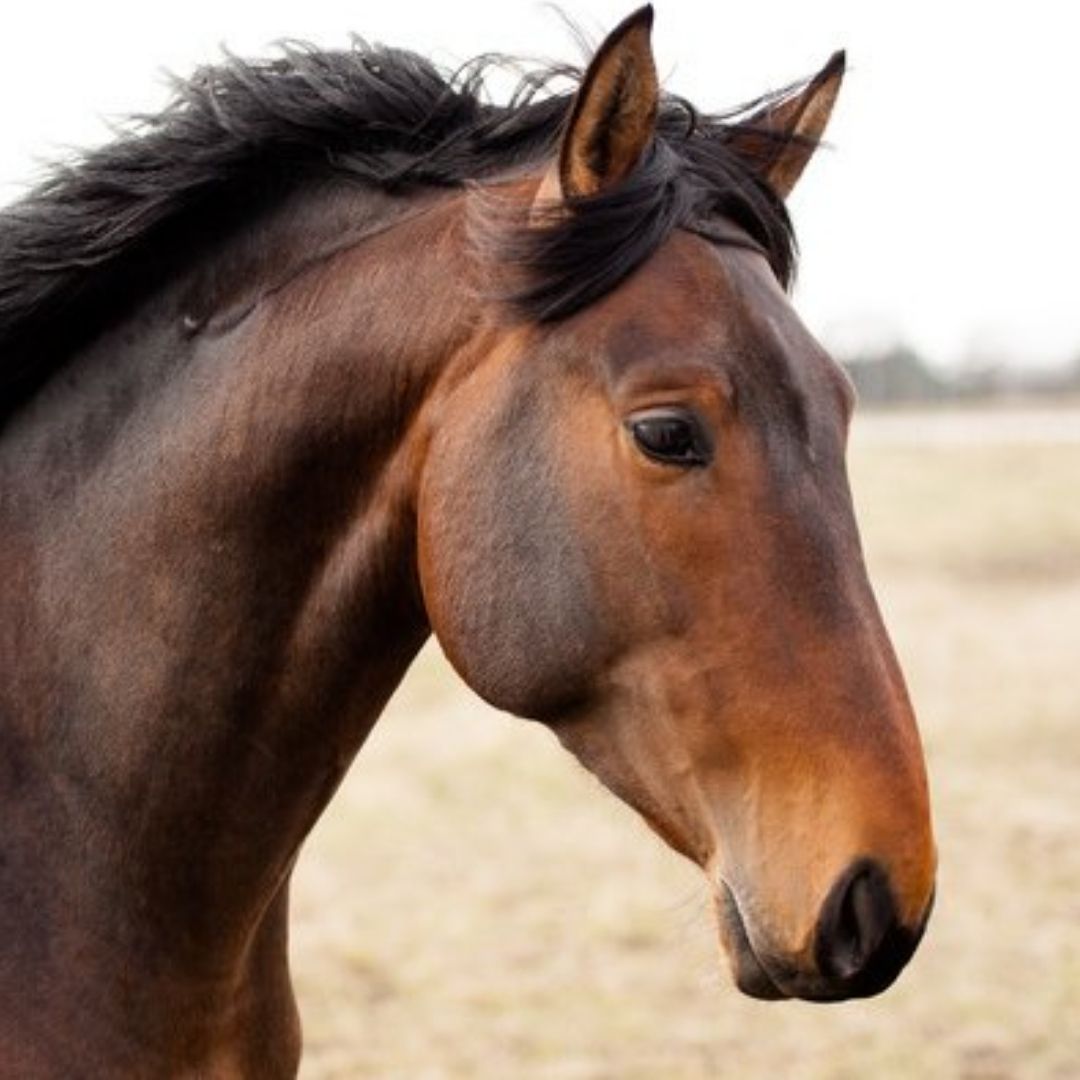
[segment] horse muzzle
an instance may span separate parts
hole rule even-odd
[[[762,1000],[799,999],[818,1002],[834,1002],[877,995],[891,985],[912,956],[923,935],[934,902],[933,892],[916,926],[905,926],[900,919],[886,872],[872,859],[859,859],[834,884],[821,907],[812,936],[812,947],[793,958],[756,940],[732,889],[722,881],[717,902],[721,937],[732,966],[735,982],[743,993]]]

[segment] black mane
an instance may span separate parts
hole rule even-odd
[[[416,54],[356,42],[346,51],[320,51],[301,45],[286,46],[278,59],[251,63],[232,57],[177,84],[172,102],[160,115],[138,118],[119,139],[55,170],[39,188],[0,213],[0,394],[8,407],[62,363],[68,353],[108,325],[198,249],[199,240],[308,181],[340,175],[385,191],[456,186],[513,173],[553,153],[572,94],[547,92],[554,78],[580,79],[577,69],[555,66],[528,73],[507,105],[488,103],[483,78],[495,59],[483,57],[450,76]],[[787,285],[794,270],[794,240],[782,202],[729,147],[732,135],[744,129],[746,109],[720,116],[703,115],[683,100],[666,95],[661,105],[657,138],[647,159],[616,191],[581,201],[548,229],[510,230],[500,250],[520,272],[514,294],[503,298],[521,318],[548,320],[562,318],[602,295],[643,261],[677,227],[701,228],[718,215],[733,221],[765,250],[779,279]]]

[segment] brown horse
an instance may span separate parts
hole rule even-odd
[[[5,404],[0,458],[0,1075],[15,1077],[289,1076],[296,1070],[301,1037],[287,969],[288,885],[298,850],[426,636],[433,631],[461,676],[493,705],[542,722],[589,769],[704,871],[716,899],[721,937],[739,987],[757,997],[835,1000],[882,991],[913,952],[932,900],[935,863],[924,768],[912,710],[864,570],[843,463],[851,388],[788,306],[793,247],[783,202],[821,137],[843,74],[839,56],[810,81],[725,118],[701,114],[657,88],[646,7],[604,41],[573,95],[545,92],[539,75],[506,107],[484,103],[479,66],[448,79],[415,55],[361,45],[340,54],[294,49],[270,64],[229,63],[199,72],[165,113],[63,171],[0,217],[0,351]]]

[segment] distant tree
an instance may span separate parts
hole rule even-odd
[[[880,353],[850,358],[844,361],[844,365],[855,385],[861,400],[869,404],[897,404],[911,402],[937,401],[950,396],[950,385],[912,348],[908,344],[899,343]]]
[[[985,399],[1003,396],[1011,391],[1013,373],[1004,363],[983,359],[976,362],[969,362],[958,371],[953,374],[951,382],[955,396],[967,399]]]
[[[1065,381],[1065,389],[1069,391],[1080,391],[1080,355],[1077,355],[1069,366],[1067,370]]]

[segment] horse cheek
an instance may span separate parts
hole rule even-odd
[[[466,439],[435,439],[421,492],[419,519],[420,574],[425,603],[433,629],[451,663],[474,690],[494,706],[527,718],[555,720],[589,696],[598,650],[598,629],[587,553],[564,492],[569,479],[551,442],[558,425],[547,423],[547,411],[535,395],[525,394],[486,421],[471,421]]]

